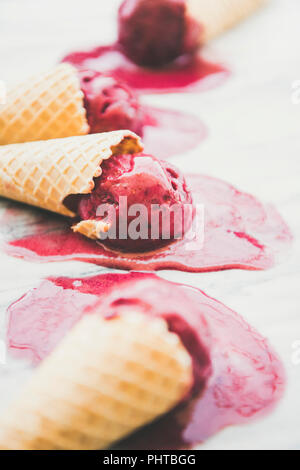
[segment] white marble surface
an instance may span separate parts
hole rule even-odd
[[[271,270],[263,272],[231,271],[203,274],[188,274],[177,272],[162,272],[163,277],[197,286],[237,311],[270,340],[284,362],[287,371],[288,383],[285,396],[275,411],[264,419],[245,426],[225,429],[203,445],[202,449],[300,449],[300,352],[293,348],[300,339],[300,140],[300,104],[292,104],[292,83],[300,78],[300,4],[299,0],[272,0],[269,6],[242,25],[211,44],[205,52],[209,57],[216,57],[228,64],[234,74],[222,87],[197,95],[148,96],[145,101],[170,108],[191,111],[203,118],[209,129],[209,138],[185,158],[175,157],[174,162],[184,170],[187,160],[189,168],[225,179],[267,201],[275,203],[294,233],[295,240],[291,253],[285,261]],[[112,39],[115,33],[114,14],[119,1],[89,0],[0,0],[0,79],[13,83],[35,72],[48,68],[66,52],[77,47],[82,48]],[[2,329],[4,335],[6,306],[36,284],[43,277],[55,274],[75,274],[100,272],[98,267],[76,262],[60,264],[32,264],[0,254],[0,310]],[[24,365],[8,359],[6,366],[0,365],[0,377],[1,409],[5,406],[31,371]]]

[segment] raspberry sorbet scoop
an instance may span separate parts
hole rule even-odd
[[[136,96],[128,87],[114,78],[92,70],[79,70],[80,87],[84,94],[84,105],[86,110],[88,123],[90,128],[90,133],[96,133],[107,132],[122,129],[127,129],[142,136],[143,120],[143,112]]]
[[[177,169],[167,163],[147,154],[128,155],[114,156],[103,162],[101,176],[95,179],[95,188],[89,195],[69,196],[65,201],[65,205],[78,214],[80,220],[103,220],[105,228],[100,235],[102,243],[119,250],[132,252],[153,250],[170,243],[175,239],[180,239],[191,226],[193,214],[192,197],[184,178]]]
[[[131,60],[140,65],[151,66],[161,66],[166,64],[184,54],[193,52],[198,48],[201,36],[202,26],[189,15],[187,9],[186,0],[125,0],[122,4],[119,10],[119,43],[125,53]]]

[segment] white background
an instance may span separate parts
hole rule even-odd
[[[182,158],[174,158],[174,162],[183,170],[201,172],[222,178],[268,202],[274,202],[294,232],[295,242],[288,258],[280,265],[271,270],[263,272],[231,271],[203,274],[191,274],[164,271],[160,276],[199,287],[241,314],[264,335],[268,337],[284,362],[288,377],[287,393],[274,413],[247,426],[227,428],[200,447],[206,449],[254,449],[269,448],[300,449],[300,365],[293,361],[293,344],[300,339],[300,219],[300,104],[292,104],[292,83],[300,78],[300,0],[272,0],[269,6],[234,30],[221,37],[205,49],[206,56],[225,62],[232,71],[232,76],[223,86],[202,94],[153,96],[143,97],[144,101],[160,106],[189,111],[200,116],[209,127],[209,138],[197,149]],[[8,83],[14,83],[36,72],[48,69],[70,50],[101,44],[113,40],[116,32],[115,13],[119,2],[114,0],[0,0],[0,79]],[[6,306],[36,284],[40,278],[55,274],[77,275],[98,272],[102,269],[92,265],[78,263],[50,264],[40,265],[10,258],[0,254],[0,313],[4,332]],[[0,366],[0,408],[19,390],[15,385],[21,383],[30,372],[24,364],[9,360],[6,366]]]

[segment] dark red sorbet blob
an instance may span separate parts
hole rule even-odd
[[[124,0],[119,8],[118,21],[118,41],[124,52],[128,57],[136,63],[142,65],[159,67],[168,63],[185,53],[193,53],[199,46],[203,30],[202,26],[188,14],[186,0]]]
[[[80,220],[105,220],[110,228],[104,234],[103,245],[118,250],[129,252],[144,252],[164,246],[172,240],[181,237],[186,227],[190,228],[192,221],[192,198],[184,177],[175,167],[151,155],[142,153],[134,155],[130,154],[112,156],[101,164],[101,177],[95,179],[95,186],[92,192],[86,195],[70,195],[64,201],[65,206],[78,215]],[[137,240],[129,229],[137,217],[136,206],[140,204],[139,215],[138,232],[143,234]],[[191,205],[190,216],[185,215],[184,205]],[[170,223],[166,225],[162,220],[169,216]],[[161,212],[153,207],[163,207]],[[130,215],[132,210],[135,215]],[[177,215],[173,214],[176,209]]]
[[[241,192],[224,181],[201,175],[189,175],[185,178],[192,194],[193,203],[204,210],[204,232],[197,231],[197,239],[191,240],[187,239],[179,240],[155,251],[143,253],[122,253],[111,249],[70,231],[70,221],[55,215],[11,203],[12,209],[6,211],[2,217],[0,228],[1,237],[4,242],[4,250],[11,255],[29,260],[41,262],[75,260],[85,261],[108,267],[129,270],[148,270],[175,269],[190,272],[198,272],[236,268],[243,269],[266,269],[272,267],[290,247],[292,236],[287,226],[275,209],[271,206],[264,206],[251,195]]]
[[[198,289],[165,281],[152,274],[132,272],[128,274],[104,274],[87,278],[54,278],[43,281],[39,287],[30,291],[9,308],[7,339],[10,353],[22,358],[29,358],[36,364],[50,353],[69,330],[83,315],[98,312],[106,316],[126,314],[129,306],[148,315],[158,315],[166,320],[170,329],[178,334],[191,355],[193,361],[194,385],[189,396],[174,410],[159,420],[139,431],[118,445],[123,449],[165,449],[188,448],[198,444],[226,426],[245,423],[270,411],[282,395],[284,388],[284,375],[283,366],[266,341],[237,314]]]
[[[100,46],[91,50],[74,52],[67,55],[62,62],[68,62],[80,70],[87,69],[97,71],[109,75],[115,79],[124,83],[133,90],[142,93],[163,93],[204,91],[210,89],[223,83],[229,75],[229,71],[225,66],[218,64],[209,62],[197,54],[187,54],[180,57],[166,66],[159,68],[149,68],[138,66],[123,54],[118,44],[104,46]]]
[[[113,78],[96,71],[88,70],[80,70],[78,73],[82,91],[84,95],[84,102],[88,123],[90,127],[90,133],[98,133],[112,131],[120,129],[127,129],[142,136],[143,118],[143,111],[136,95],[127,86]]]
[[[204,125],[200,119],[196,116],[184,113],[149,107],[141,104],[136,93],[123,83],[115,78],[93,70],[79,70],[79,77],[84,97],[84,101],[90,133],[98,133],[123,129],[128,129],[142,137],[147,153],[155,153],[156,157],[167,159],[175,155],[184,153],[200,144],[205,138],[207,133]]]

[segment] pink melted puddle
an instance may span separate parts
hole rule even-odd
[[[99,71],[107,74],[127,84],[130,88],[142,93],[160,93],[205,91],[223,83],[229,75],[229,71],[222,65],[211,63],[205,60],[198,55],[187,56],[183,56],[175,61],[170,65],[166,67],[157,69],[153,69],[141,67],[135,64],[131,61],[119,51],[117,44],[106,46],[102,46],[86,51],[73,52],[66,56],[62,61],[70,63],[76,67]]]
[[[68,55],[62,60],[72,64],[79,69],[95,70],[112,77],[139,93],[163,93],[181,91],[203,91],[222,83],[230,73],[220,65],[209,63],[197,55],[181,57],[172,64],[167,67],[159,69],[151,69],[138,66],[125,57],[118,49],[118,44],[109,46],[102,46],[86,52],[75,52]],[[146,152],[153,153],[160,158],[166,159],[176,155],[183,154],[187,151],[196,147],[204,140],[207,134],[205,125],[195,116],[183,113],[148,107],[144,107],[144,122],[142,128],[142,135]]]
[[[106,267],[129,270],[149,271],[167,269],[175,269],[190,272],[198,272],[237,268],[241,269],[258,270],[271,268],[289,248],[292,240],[292,236],[285,222],[273,207],[263,205],[251,195],[239,191],[224,181],[202,175],[187,175],[187,182],[192,191],[194,203],[204,205],[205,215],[204,244],[200,238],[194,241],[180,240],[154,252],[130,254],[113,251],[70,230],[70,220],[45,212],[28,209],[23,205],[20,209],[8,210],[2,219],[0,231],[4,240],[4,250],[10,255],[32,261],[42,262],[76,260],[90,262]]]
[[[157,315],[182,317],[201,341],[209,331],[210,344],[209,353],[213,371],[205,390],[197,393],[191,400],[182,404],[163,418],[133,435],[118,446],[124,449],[164,449],[187,448],[195,446],[226,426],[245,423],[270,411],[281,397],[284,389],[284,375],[283,366],[266,341],[237,314],[198,289],[165,281],[152,274],[138,273],[127,274],[102,274],[94,277],[77,279],[55,278],[43,281],[39,287],[30,291],[10,307],[7,338],[10,352],[20,357],[29,359],[36,364],[50,353],[69,330],[81,317],[87,307],[95,304],[99,298],[104,310],[117,303],[121,298],[123,302],[147,303],[156,309]],[[194,359],[196,352],[200,350],[196,348],[191,353]],[[112,289],[111,295],[104,296]]]
[[[197,147],[207,136],[207,131],[205,125],[196,116],[180,112],[155,108],[143,107],[144,113],[143,133],[142,137],[146,152],[164,160],[176,155],[184,155],[190,150]]]

